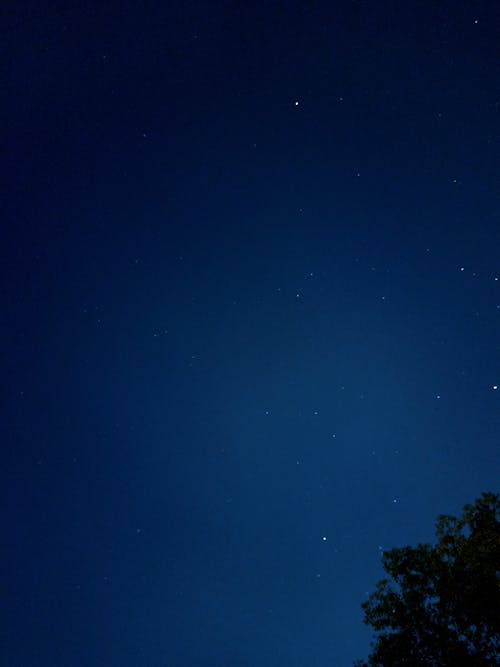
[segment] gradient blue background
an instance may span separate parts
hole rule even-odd
[[[10,667],[170,666],[175,667],[344,667],[367,654],[371,633],[363,624],[360,605],[381,575],[381,550],[432,539],[436,514],[455,513],[485,490],[498,491],[500,370],[498,329],[500,313],[498,162],[498,50],[493,32],[499,9],[494,2],[107,2],[33,2],[3,2],[0,19],[2,164],[2,403],[1,440],[2,574],[1,663]]]

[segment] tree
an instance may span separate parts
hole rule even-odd
[[[440,515],[436,524],[437,545],[420,544],[416,547],[395,548],[383,553],[383,568],[392,580],[384,578],[377,585],[376,590],[362,606],[367,624],[373,627],[377,634],[367,661],[356,661],[357,667],[492,667],[500,664],[500,496],[492,493],[485,493],[471,505],[465,505],[461,518]]]

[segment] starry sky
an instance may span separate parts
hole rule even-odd
[[[498,52],[494,31],[499,9],[494,2],[236,1],[119,2],[6,0],[1,9],[2,244],[2,354],[1,487],[3,513],[1,663],[10,667],[343,667],[368,654],[371,631],[363,625],[360,605],[382,575],[382,550],[432,539],[436,514],[455,513],[485,490],[498,491],[499,411],[500,224],[498,190]]]

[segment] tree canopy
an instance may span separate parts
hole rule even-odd
[[[464,667],[492,667],[500,664],[500,496],[492,493],[484,493],[471,505],[465,505],[461,517],[441,515],[437,518],[436,529],[437,543],[392,549],[383,553],[383,567],[388,576],[377,583],[376,590],[362,606],[365,616],[365,622],[376,631],[371,653],[366,661],[355,662],[356,667],[397,667],[401,666]]]

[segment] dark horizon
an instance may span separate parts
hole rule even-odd
[[[2,450],[4,526],[1,663],[10,667],[188,667],[344,667],[367,655],[372,632],[364,626],[361,605],[382,575],[380,559],[383,549],[433,540],[437,514],[457,514],[484,491],[498,492],[500,375],[498,329],[500,315],[497,7],[495,2],[244,2],[47,3],[5,1],[1,9],[3,165],[3,389]]]

